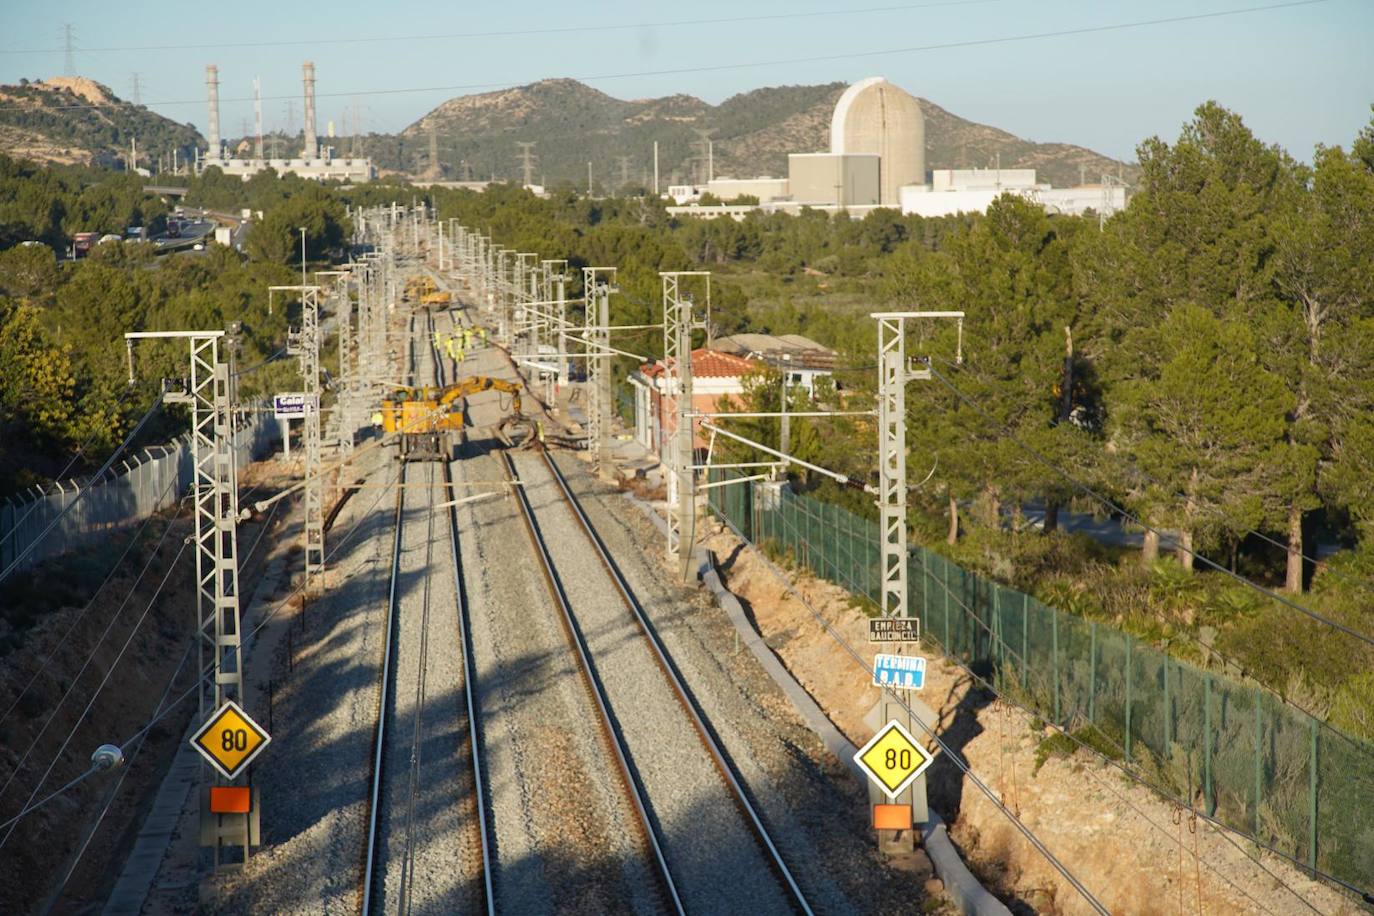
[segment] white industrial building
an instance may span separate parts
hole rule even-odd
[[[992,202],[1003,194],[1009,193],[1041,205],[1049,212],[1078,215],[1091,210],[1108,216],[1125,206],[1126,190],[1123,184],[1107,184],[1057,189],[1046,183],[1038,183],[1035,169],[946,169],[933,171],[931,184],[925,185],[909,185],[901,188],[900,203],[902,213],[933,217],[986,211]]]
[[[219,127],[218,75],[216,65],[207,65],[206,72],[209,111],[208,149],[197,165],[200,172],[212,166],[246,181],[259,172],[272,168],[280,175],[291,173],[313,180],[335,180],[365,183],[377,177],[371,160],[366,158],[334,158],[330,147],[318,143],[315,124],[315,76],[313,63],[307,61],[303,66],[304,100],[304,146],[300,158],[264,158],[260,101],[256,106],[256,142],[252,159],[234,158],[225,155]]]
[[[875,77],[850,85],[837,101],[831,124],[829,152],[789,154],[789,178],[725,179],[710,182],[705,188],[691,185],[671,186],[668,195],[677,206],[667,208],[673,216],[744,218],[751,211],[799,213],[802,208],[844,212],[859,219],[876,207],[899,207],[902,213],[934,217],[986,211],[991,203],[1006,192],[1042,205],[1048,212],[1075,215],[1091,211],[1108,216],[1126,206],[1125,183],[1104,176],[1103,183],[1059,189],[1038,181],[1035,169],[934,169],[926,180],[924,119],[919,100],[882,78]],[[759,205],[727,205],[743,194],[759,198]],[[698,205],[703,192],[711,193],[726,205]]]

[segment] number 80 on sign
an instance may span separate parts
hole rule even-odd
[[[234,701],[228,701],[203,724],[192,737],[191,744],[224,778],[232,780],[242,773],[271,740],[270,735],[255,722]]]
[[[930,766],[934,756],[925,748],[896,720],[891,720],[862,748],[854,755],[854,759],[870,778],[889,798],[893,800]]]

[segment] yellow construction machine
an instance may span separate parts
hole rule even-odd
[[[520,384],[488,376],[472,376],[445,387],[400,388],[381,404],[381,420],[384,433],[401,433],[401,456],[406,460],[445,460],[449,459],[454,432],[460,440],[470,426],[466,399],[471,395],[486,391],[495,391],[512,396],[509,405],[503,405],[503,418],[491,428],[497,439],[510,448],[528,441],[533,433],[533,425],[521,412]]]
[[[437,287],[433,279],[427,275],[417,275],[409,278],[404,286],[402,297],[403,301],[419,301],[426,295],[436,292]]]
[[[447,306],[451,304],[452,298],[448,291],[437,291],[428,292],[421,295],[419,300],[422,306]]]

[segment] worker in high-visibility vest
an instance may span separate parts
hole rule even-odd
[[[455,340],[451,337],[446,340],[445,346],[448,357],[452,360],[456,359],[455,354]]]

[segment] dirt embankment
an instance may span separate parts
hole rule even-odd
[[[941,715],[941,737],[1111,912],[1239,914],[1311,912],[1307,904],[1324,914],[1359,913],[1352,902],[1272,855],[1254,862],[1244,841],[1221,834],[1084,750],[1065,756],[1045,753],[1063,740],[1045,742],[1052,732],[1036,720],[982,688],[965,670],[926,648],[929,670],[922,699]],[[771,648],[853,744],[862,745],[873,734],[862,719],[879,699],[869,669],[861,668],[811,614],[813,609],[870,663],[879,647],[868,644],[866,619],[843,589],[804,573],[788,572],[786,585],[760,557],[711,520],[705,537],[730,590],[738,595]],[[1093,912],[1086,902],[995,806],[950,761],[938,759],[930,774],[931,804],[949,821],[951,835],[978,876],[1016,910],[1071,914]]]
[[[105,899],[197,703],[191,687],[200,660],[191,647],[196,610],[194,549],[186,540],[192,529],[188,515],[173,519],[165,515],[152,519],[103,589],[101,583],[137,533],[133,530],[114,535],[101,548],[45,563],[28,576],[8,581],[0,598],[8,624],[0,640],[0,789],[0,824],[21,811],[32,792],[39,801],[89,769],[90,755],[100,744],[126,742],[153,717],[161,699],[182,701],[147,733],[145,741],[128,746],[122,784],[118,773],[95,775],[26,816],[9,836],[0,829],[0,913],[37,911],[69,869],[76,865],[56,912],[77,912]],[[263,527],[256,523],[239,526],[240,592],[250,593],[267,545],[247,558]],[[107,801],[110,805],[94,834],[90,833]],[[89,833],[89,845],[77,856]]]

